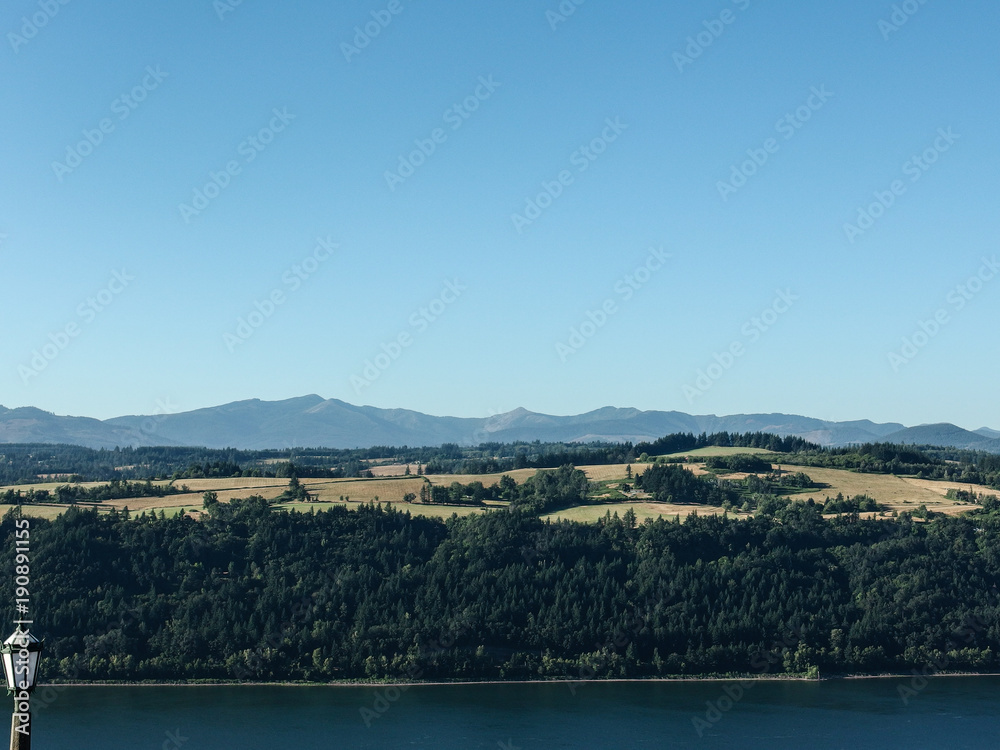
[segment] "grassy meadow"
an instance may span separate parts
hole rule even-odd
[[[302,479],[301,483],[314,498],[313,502],[282,503],[275,507],[287,509],[324,509],[337,505],[356,506],[363,503],[378,502],[402,506],[414,515],[441,517],[487,512],[489,508],[406,503],[404,497],[408,492],[418,496],[423,483],[446,486],[454,482],[469,484],[477,481],[489,486],[499,481],[504,474],[416,476],[416,465],[410,465],[411,475],[405,475],[406,465],[402,464],[373,465],[374,479]],[[825,497],[868,495],[891,510],[912,511],[923,505],[936,512],[954,514],[970,510],[973,505],[947,499],[945,495],[952,488],[991,494],[996,492],[986,487],[892,475],[864,474],[846,470],[784,465],[783,470],[802,471],[823,487],[795,492],[794,499],[823,501]],[[684,516],[694,511],[703,514],[721,514],[723,509],[714,507],[657,503],[640,491],[623,492],[622,485],[628,483],[629,464],[580,466],[592,484],[590,503],[549,514],[547,518],[592,522],[609,512],[622,514],[630,507],[641,521],[646,518]],[[99,510],[130,508],[131,512],[154,511],[173,515],[183,510],[196,511],[202,507],[202,493],[212,491],[224,502],[251,495],[259,495],[269,500],[279,497],[286,489],[289,480],[281,478],[213,478],[178,480],[172,484],[186,487],[190,492],[162,497],[130,498],[96,504]],[[770,454],[776,462],[781,456],[760,449],[709,447],[668,456],[687,459],[683,465],[697,474],[705,474],[704,461],[707,457],[745,453]],[[24,506],[24,512],[35,517],[53,518],[69,506],[51,503]],[[53,489],[67,482],[51,481],[0,489]],[[535,474],[535,468],[505,472],[519,484]],[[635,462],[631,464],[632,477],[642,473],[651,464]],[[722,478],[741,479],[746,474],[730,474]],[[91,487],[101,483],[89,482],[81,486]],[[153,484],[170,484],[165,480]]]

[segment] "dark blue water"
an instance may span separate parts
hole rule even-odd
[[[205,687],[65,688],[58,694],[41,687],[34,706],[34,750],[118,748],[270,750],[279,746],[311,750],[338,748],[483,748],[513,750],[533,748],[778,748],[841,749],[879,748],[992,749],[1000,744],[1000,678],[937,678],[904,702],[897,689],[905,681],[892,679],[815,682],[758,682],[741,696],[731,683],[585,683],[572,692],[567,684],[418,686],[399,693],[366,687]]]

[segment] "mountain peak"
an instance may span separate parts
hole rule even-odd
[[[203,446],[211,448],[280,449],[294,446],[314,448],[358,448],[385,445],[427,446],[448,443],[467,445],[489,441],[506,442],[526,441],[559,442],[644,442],[674,433],[761,432],[798,436],[825,445],[845,445],[876,441],[941,445],[1000,452],[1000,434],[986,428],[973,433],[950,424],[924,425],[910,429],[898,424],[879,424],[865,420],[841,423],[788,414],[692,415],[675,411],[644,411],[636,408],[607,406],[576,416],[555,416],[533,412],[523,407],[485,418],[437,417],[410,410],[360,406],[311,394],[278,401],[249,399],[182,413],[119,417],[107,420],[58,416],[33,407],[0,408],[0,443],[65,443],[97,448],[134,445]]]

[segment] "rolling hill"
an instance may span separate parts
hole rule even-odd
[[[0,406],[0,443],[64,443],[96,448],[123,446],[177,445],[255,449],[297,447],[353,448],[380,445],[435,445],[445,443],[471,444],[519,441],[643,441],[678,432],[769,432],[781,435],[796,435],[825,446],[874,441],[944,445],[1000,452],[1000,439],[991,437],[989,429],[971,432],[949,424],[907,428],[897,423],[880,424],[869,421],[832,422],[788,414],[704,415],[607,407],[576,416],[553,416],[520,409],[487,418],[436,417],[409,410],[357,406],[338,400],[312,395],[280,401],[247,400],[181,413],[150,416],[124,416],[106,420],[55,415],[33,407],[9,409]]]
[[[913,427],[891,433],[884,438],[889,442],[918,445],[941,445],[976,450],[981,450],[993,452],[1000,452],[1000,439],[990,437],[980,431],[971,431],[965,430],[949,423],[940,423]]]

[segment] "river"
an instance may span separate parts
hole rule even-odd
[[[341,748],[407,748],[521,750],[540,748],[798,748],[821,749],[902,748],[992,749],[1000,746],[1000,677],[933,678],[927,684],[901,679],[811,681],[766,681],[754,683],[700,682],[537,684],[423,685],[402,690],[382,687],[95,687],[39,688],[33,706],[35,750],[113,748],[267,750],[281,746],[310,750]]]

